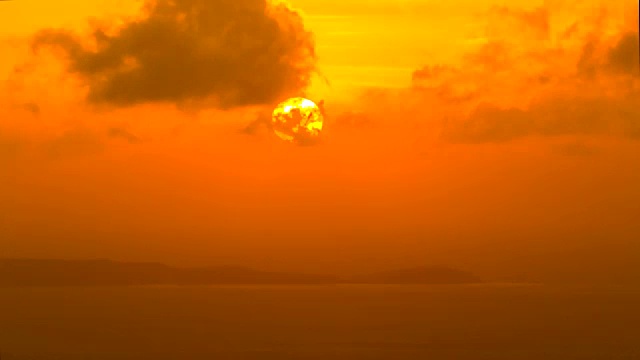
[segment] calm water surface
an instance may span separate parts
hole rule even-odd
[[[542,286],[485,285],[480,286],[365,286],[241,287],[185,287],[0,289],[0,348],[2,360],[25,359],[177,359],[351,359],[457,359],[550,359],[640,359],[640,290],[618,288],[566,288]]]

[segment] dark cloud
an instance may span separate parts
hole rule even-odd
[[[640,61],[639,36],[637,32],[624,34],[614,47],[613,46],[608,54],[608,64],[613,71],[625,74],[640,74]]]
[[[581,54],[576,66],[579,75],[583,77],[590,78],[594,78],[597,74],[601,68],[597,54],[597,52],[599,45],[599,39],[592,36],[588,40],[583,46],[582,49]]]
[[[142,141],[139,137],[127,130],[123,128],[115,127],[108,129],[108,136],[111,138],[122,139],[132,144],[137,144],[141,142]]]
[[[185,103],[211,101],[220,108],[231,108],[240,106],[270,104],[281,97],[297,94],[307,86],[314,71],[316,59],[312,34],[305,30],[301,16],[282,4],[273,4],[267,0],[158,0],[147,2],[143,20],[131,21],[113,35],[101,28],[95,28],[88,41],[64,30],[46,30],[37,34],[33,40],[34,49],[49,45],[63,49],[69,60],[69,71],[79,75],[87,81],[89,86],[89,101],[93,103],[123,106],[149,102],[164,102]],[[88,43],[96,46],[84,46]]]
[[[636,119],[640,119],[640,107],[630,99],[605,97],[580,98],[576,97],[552,97],[531,105],[527,109],[509,108],[504,108],[491,104],[480,104],[464,121],[454,124],[445,130],[445,137],[452,142],[469,143],[496,142],[503,142],[529,136],[601,135],[620,136],[632,139],[640,138],[640,125]]]
[[[34,115],[38,115],[40,113],[41,109],[39,105],[35,103],[25,103],[22,107]]]
[[[256,119],[250,123],[244,128],[240,132],[247,135],[256,135],[260,133],[264,130],[269,130],[269,133],[272,128],[271,121],[271,112],[266,110],[262,110],[257,114]]]

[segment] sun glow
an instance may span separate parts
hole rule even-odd
[[[274,110],[272,116],[272,124],[275,134],[280,138],[287,141],[299,143],[306,143],[317,140],[322,132],[324,119],[320,107],[310,100],[300,97],[295,98],[291,98],[279,104]]]

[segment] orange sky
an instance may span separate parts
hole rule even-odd
[[[352,272],[440,262],[494,275],[541,274],[563,270],[568,276],[589,266],[623,269],[639,260],[640,227],[640,71],[638,67],[637,1],[447,1],[290,1],[300,11],[305,28],[313,34],[318,70],[328,79],[330,86],[316,76],[306,90],[286,76],[307,71],[294,61],[285,69],[279,61],[266,73],[243,53],[240,41],[262,47],[259,35],[208,50],[218,41],[214,20],[208,29],[185,33],[204,53],[183,53],[217,64],[211,54],[223,54],[235,60],[226,71],[179,68],[175,43],[158,36],[136,37],[134,27],[130,39],[144,39],[128,54],[155,74],[146,85],[110,93],[101,81],[112,78],[112,85],[131,84],[106,72],[90,53],[66,53],[46,46],[64,44],[59,38],[34,35],[49,27],[87,33],[89,23],[115,26],[109,36],[119,40],[118,28],[131,23],[125,15],[145,24],[138,1],[29,1],[0,2],[0,256],[71,257],[105,257],[128,260],[156,260],[184,264],[244,264],[269,269]],[[257,122],[250,133],[244,130],[281,95],[296,89],[316,100],[326,98],[328,116],[323,144],[304,148],[278,142]],[[308,44],[293,19],[279,12],[292,31],[270,33],[291,59],[303,59],[292,44]],[[250,24],[271,20],[255,13],[256,21],[225,19],[227,36],[253,31]],[[196,96],[202,88],[226,101],[225,110]],[[163,55],[150,64],[134,58],[154,51]],[[35,56],[27,52],[31,44],[45,44]],[[249,74],[250,89],[234,78]],[[211,1],[196,10],[206,19]],[[153,72],[156,63],[175,70]],[[181,81],[195,73],[194,82]],[[225,78],[229,88],[217,86]]]

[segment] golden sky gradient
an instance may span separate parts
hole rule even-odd
[[[283,9],[266,13],[258,11],[264,1],[246,0],[222,8],[229,17],[216,17],[218,2],[176,1],[190,11],[183,19],[157,11],[151,18],[142,1],[29,0],[0,3],[0,256],[31,257],[106,257],[129,260],[157,260],[183,264],[244,264],[269,269],[324,271],[360,271],[428,263],[447,263],[491,273],[564,273],[568,277],[589,264],[614,270],[640,260],[640,77],[636,1],[547,1],[290,0],[300,17]],[[326,132],[322,144],[305,148],[279,142],[260,121],[284,96],[303,95],[327,102]],[[313,65],[305,50],[313,48],[318,60]],[[104,49],[95,31],[104,27]],[[128,74],[121,66],[140,70]]]

